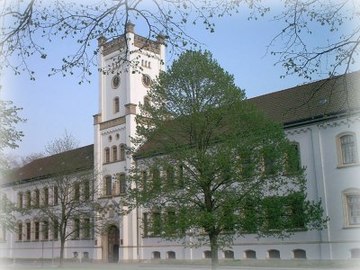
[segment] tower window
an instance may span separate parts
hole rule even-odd
[[[113,146],[112,149],[112,159],[114,162],[117,161],[118,157],[117,148],[117,146]]]
[[[120,146],[120,159],[121,161],[125,160],[125,146],[126,145],[122,144]]]
[[[119,175],[120,189],[120,194],[125,194],[126,192],[126,179],[125,174],[121,174]]]
[[[118,113],[120,108],[119,99],[119,97],[115,97],[114,100],[113,105],[114,109],[114,113]]]
[[[109,148],[105,148],[105,153],[104,151],[105,157],[105,163],[109,163],[110,161],[110,149]]]
[[[119,87],[120,83],[120,79],[119,75],[116,75],[112,77],[112,88],[113,88],[115,89]]]
[[[112,180],[111,176],[106,176],[105,179],[104,188],[104,192],[106,196],[108,196],[112,194]]]

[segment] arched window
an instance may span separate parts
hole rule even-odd
[[[117,146],[113,146],[112,149],[112,159],[114,162],[117,161],[118,157],[117,150]]]
[[[209,259],[213,256],[211,256],[211,251],[210,250],[206,250],[205,252],[204,250],[204,258]]]
[[[123,144],[121,144],[119,148],[120,148],[120,159],[121,161],[125,160],[125,145]]]
[[[349,165],[354,164],[358,162],[357,153],[356,141],[355,134],[353,133],[347,133],[343,134],[337,136],[338,159],[339,166]]]
[[[173,251],[168,251],[167,254],[167,258],[170,259],[176,259],[176,253]]]
[[[123,173],[119,175],[120,190],[120,194],[125,194],[126,192],[126,180],[125,173],[124,175]]]
[[[113,103],[114,113],[118,113],[119,111],[120,106],[119,97],[115,97]]]
[[[104,187],[104,194],[107,196],[112,195],[112,177],[110,176],[105,176]]]
[[[104,155],[105,163],[109,163],[110,161],[110,149],[109,148],[105,148],[104,153]]]
[[[155,259],[161,259],[161,255],[159,251],[155,251],[151,254],[153,255],[152,258]]]
[[[344,224],[345,222],[345,226],[359,226],[360,224],[360,189],[348,189],[343,192],[343,195],[345,219]]]
[[[275,249],[270,249],[272,250],[268,250],[268,258],[273,259],[280,259],[280,251]]]
[[[245,253],[245,258],[250,259],[256,259],[256,251],[252,250],[246,250]]]
[[[225,259],[234,259],[234,252],[231,250],[226,250],[225,249],[224,254]]]
[[[150,97],[148,96],[144,96],[144,105],[145,107],[150,105]]]
[[[20,222],[18,222],[17,227],[17,239],[18,241],[22,241],[23,239],[23,224]]]
[[[293,257],[296,259],[306,259],[306,251],[302,249],[296,249],[294,250],[293,251]]]

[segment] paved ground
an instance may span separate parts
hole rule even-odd
[[[296,263],[289,261],[288,263],[283,261],[276,262],[270,261],[269,262],[263,261],[253,263],[253,265],[242,265],[245,263],[238,261],[240,262],[233,262],[232,265],[220,265],[217,270],[279,270],[277,269],[286,270],[313,270],[336,269],[343,269],[360,270],[360,260],[358,263],[353,261],[347,262],[339,262],[333,263],[319,262],[321,263],[307,261]],[[175,264],[150,262],[146,263],[134,263],[130,264],[126,263],[113,264],[93,263],[70,263],[66,262],[63,268],[65,270],[93,270],[97,269],[104,270],[206,270],[211,269],[210,265],[206,263],[188,264],[190,263],[177,263]],[[58,265],[47,262],[45,263],[30,261],[29,262],[3,263],[0,264],[0,270],[36,270],[40,269],[47,270],[53,270],[58,268]]]

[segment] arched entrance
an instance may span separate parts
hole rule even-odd
[[[110,225],[107,230],[107,231],[103,236],[103,245],[104,243],[103,250],[103,257],[107,262],[112,263],[117,263],[119,260],[119,236],[120,236],[118,227],[114,225]]]

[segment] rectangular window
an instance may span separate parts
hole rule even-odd
[[[347,195],[348,214],[349,225],[360,225],[360,195]]]
[[[48,221],[43,221],[42,228],[42,239],[44,240],[48,240],[49,238],[49,225]]]
[[[28,222],[26,224],[26,240],[29,241],[31,240],[31,224],[32,223]]]
[[[44,191],[44,201],[43,205],[46,206],[48,206],[49,202],[49,191],[47,187],[45,187],[43,191]]]
[[[29,208],[31,207],[31,193],[32,192],[28,191],[26,193],[26,207]]]
[[[90,182],[87,180],[86,180],[83,185],[83,194],[84,200],[89,200],[90,198]]]
[[[18,206],[21,210],[23,207],[23,194],[22,193],[18,193]]]
[[[143,216],[143,237],[148,237],[149,224],[148,217],[148,213],[144,213]]]
[[[162,231],[162,227],[161,214],[160,212],[153,212],[152,215],[152,230],[153,236],[160,236]]]
[[[125,174],[120,174],[119,176],[120,188],[120,192],[121,194],[125,194],[126,192],[126,179]]]
[[[91,237],[91,225],[90,220],[89,218],[85,218],[83,221],[83,229],[82,227],[83,234],[83,238],[86,239],[90,239]]]
[[[35,228],[35,237],[34,235],[35,240],[39,240],[40,236],[40,224],[39,222],[35,222],[34,224]]]
[[[59,201],[59,197],[58,188],[59,187],[55,186],[53,188],[53,205],[58,205]]]
[[[340,137],[341,151],[342,158],[343,164],[349,164],[356,163],[356,149],[355,140],[353,135],[344,135]]]
[[[21,223],[19,223],[17,229],[18,229],[17,234],[18,232],[18,240],[21,241],[22,241],[23,229],[23,224]]]
[[[170,189],[174,187],[175,178],[175,174],[174,169],[172,166],[168,166],[168,168],[166,170],[166,186],[169,190]]]
[[[53,239],[55,240],[59,239],[58,238],[59,224],[57,219],[55,219],[53,225]]]
[[[75,201],[79,201],[80,199],[80,183],[74,183],[74,199]]]
[[[105,195],[108,196],[112,195],[112,180],[111,176],[106,176],[105,179]]]
[[[40,205],[40,192],[37,188],[35,191],[34,206],[36,208],[38,208]]]
[[[73,233],[73,238],[75,239],[79,239],[80,237],[80,220],[78,219],[74,219],[73,224],[74,228],[72,229],[74,230]]]

